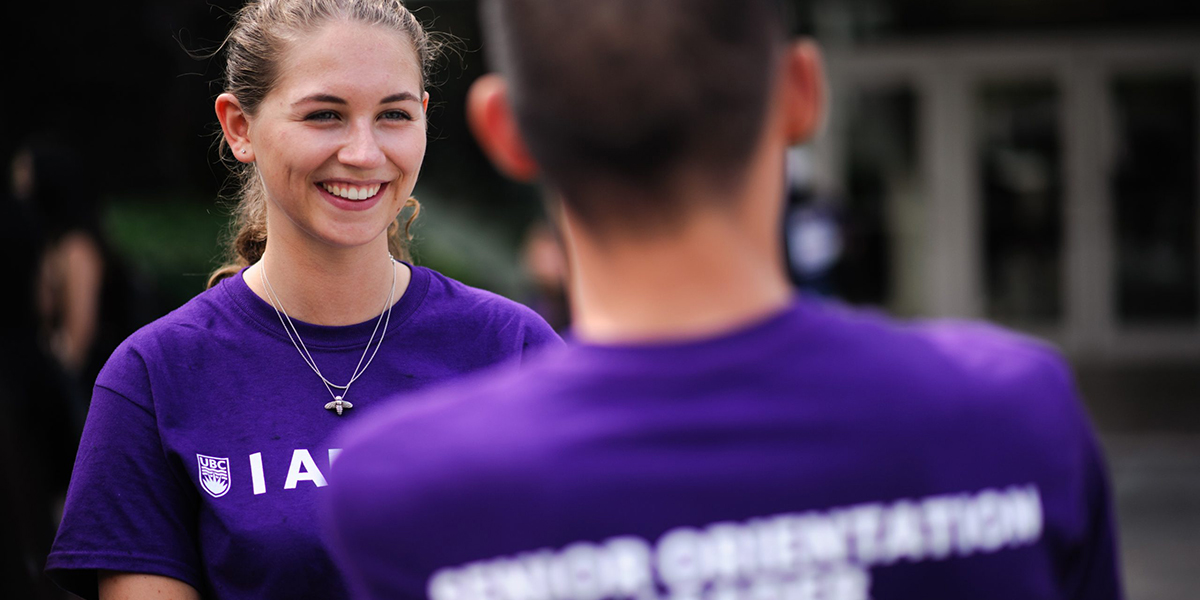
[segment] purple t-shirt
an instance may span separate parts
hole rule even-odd
[[[728,335],[687,343],[606,346],[572,343],[511,373],[447,386],[405,406],[393,406],[343,432],[325,517],[331,550],[358,598],[458,600],[596,600],[601,598],[1016,599],[1121,597],[1107,477],[1097,443],[1061,357],[1041,344],[993,327],[967,323],[909,324],[803,299],[782,313]]]
[[[487,292],[471,288],[422,267],[412,267],[411,284],[393,308],[386,336],[376,358],[344,397],[354,405],[340,417],[324,407],[332,397],[286,336],[274,310],[250,290],[240,275],[229,278],[131,336],[112,356],[98,378],[58,534],[47,564],[48,573],[65,588],[86,597],[96,597],[95,569],[156,574],[183,580],[211,598],[339,598],[348,595],[322,544],[319,533],[318,498],[327,492],[329,466],[339,451],[327,439],[346,423],[373,419],[384,399],[490,366],[518,361],[538,346],[562,343],[548,325],[530,309]],[[350,378],[376,321],[349,326],[329,327],[294,322],[321,372],[338,384]]]

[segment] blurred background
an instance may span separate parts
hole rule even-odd
[[[789,0],[795,32],[816,36],[825,50],[832,93],[828,125],[817,141],[790,152],[785,251],[796,284],[807,291],[908,316],[986,318],[1050,340],[1070,356],[1112,465],[1129,598],[1136,600],[1195,598],[1200,587],[1200,95],[1200,2],[1178,0]],[[229,216],[227,171],[217,158],[212,100],[220,90],[221,60],[195,57],[217,49],[239,0],[131,0],[120,3],[20,3],[8,8],[0,148],[5,171],[3,236],[16,310],[5,328],[0,369],[0,476],[5,482],[0,511],[29,517],[0,520],[0,597],[59,598],[39,575],[96,371],[123,336],[202,291],[209,272],[220,263]],[[485,68],[474,0],[411,0],[427,26],[461,40],[433,77],[429,148],[416,194],[424,206],[415,231],[415,262],[532,305],[559,327],[566,325],[560,281],[563,264],[553,232],[544,225],[537,189],[510,183],[496,174],[471,140],[462,115],[465,89]]]

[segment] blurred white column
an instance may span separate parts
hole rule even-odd
[[[1106,354],[1114,335],[1114,234],[1112,221],[1111,174],[1113,158],[1115,115],[1112,109],[1108,73],[1096,61],[1080,59],[1064,63],[1059,79],[1062,86],[1064,117],[1060,122],[1064,153],[1064,270],[1061,283],[1065,305],[1065,335],[1063,340],[1071,354],[1096,356]]]
[[[1200,282],[1200,47],[1194,54],[1193,75],[1196,88],[1195,93],[1195,110],[1197,128],[1196,133],[1196,149],[1197,163],[1195,173],[1197,179],[1196,188],[1197,197],[1196,202],[1196,236],[1197,270],[1196,277]],[[1200,322],[1197,322],[1196,336],[1200,338]]]
[[[978,170],[972,114],[972,81],[960,66],[950,61],[938,61],[928,65],[918,80],[919,101],[920,161],[929,190],[927,259],[925,280],[927,284],[926,312],[933,315],[975,318],[983,315],[982,288],[982,246]]]
[[[841,76],[843,69],[839,59],[843,54],[835,50],[825,50],[827,86],[825,116],[821,129],[809,144],[813,151],[813,177],[816,188],[819,192],[839,197],[844,191],[842,179],[845,173],[844,162],[847,138],[846,121],[846,111],[842,108],[848,100],[850,89],[844,86]]]

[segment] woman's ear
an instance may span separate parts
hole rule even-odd
[[[826,107],[826,85],[821,53],[815,41],[805,39],[794,42],[787,49],[784,60],[784,104],[786,112],[787,133],[790,143],[804,143],[818,133],[823,123]]]
[[[476,80],[471,86],[467,100],[467,117],[468,123],[478,143],[497,169],[510,178],[524,182],[532,181],[538,176],[539,168],[527,148],[520,134],[507,93],[507,85],[499,75],[487,74]]]
[[[223,132],[224,138],[237,160],[244,163],[254,162],[254,151],[249,138],[249,129],[250,125],[247,114],[243,110],[235,96],[229,93],[221,93],[215,101],[215,111]]]

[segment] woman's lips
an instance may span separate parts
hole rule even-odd
[[[379,183],[361,185],[339,182],[321,182],[317,184],[333,195],[349,200],[354,201],[366,200],[376,195],[380,190],[383,184]]]
[[[314,185],[323,197],[332,204],[341,209],[359,211],[368,209],[374,206],[383,195],[388,183],[352,184],[341,182],[319,182]]]

